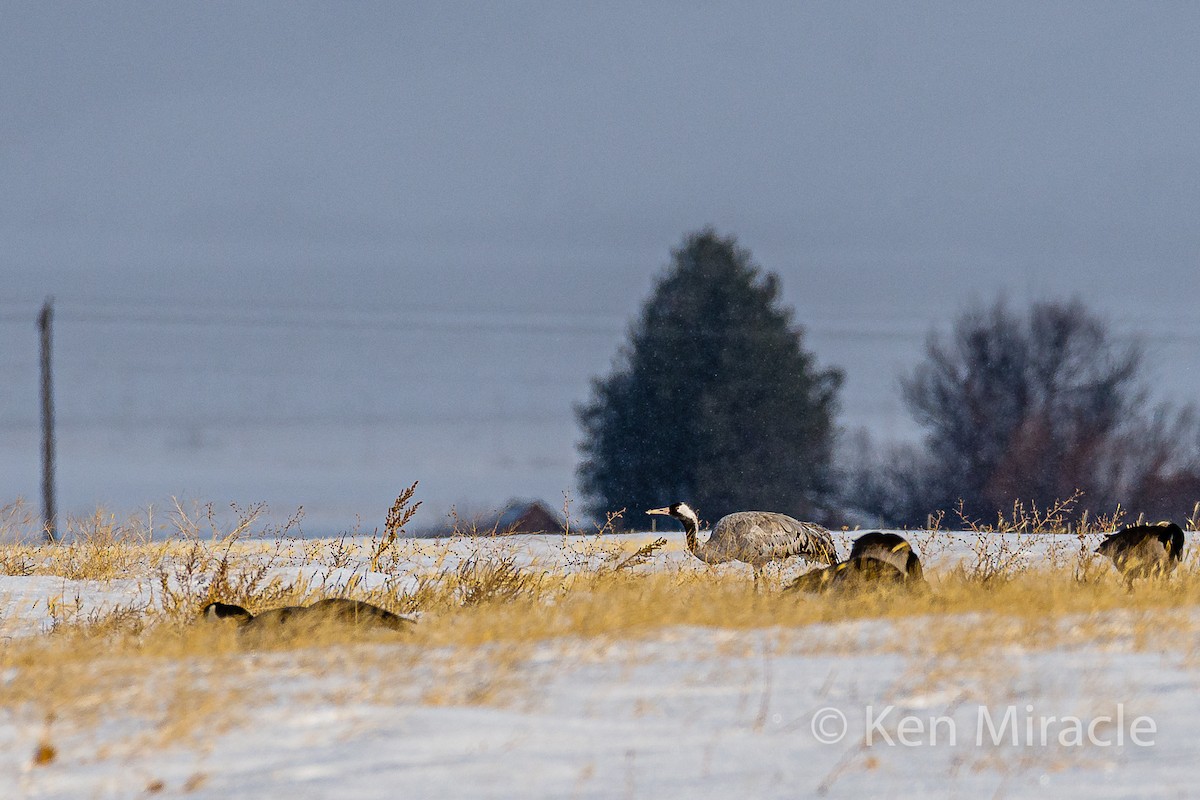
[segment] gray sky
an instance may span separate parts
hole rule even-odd
[[[282,511],[304,503],[316,525],[377,524],[401,484],[419,478],[431,507],[495,505],[511,495],[540,495],[554,502],[573,482],[575,428],[569,408],[608,365],[630,319],[683,234],[708,223],[738,236],[763,266],[777,272],[820,360],[847,369],[844,423],[869,426],[882,438],[912,436],[894,381],[918,357],[922,336],[974,298],[1080,296],[1130,334],[1148,337],[1154,374],[1171,400],[1200,394],[1197,257],[1200,250],[1200,5],[1190,3],[468,4],[4,4],[0,5],[0,241],[0,361],[12,382],[0,404],[0,501],[37,494],[35,312],[45,295],[56,296],[63,506],[80,511],[102,503],[124,511],[177,494],[217,502],[266,500]]]

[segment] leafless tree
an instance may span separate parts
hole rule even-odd
[[[1083,490],[1083,508],[1111,512],[1118,502],[1134,512],[1165,515],[1189,513],[1200,489],[1200,464],[1196,418],[1189,407],[1178,412],[1165,405],[1150,409],[1143,373],[1143,351],[1137,343],[1115,338],[1106,322],[1077,301],[1036,303],[1021,315],[1002,302],[970,309],[956,320],[951,335],[930,334],[924,361],[901,382],[906,405],[926,431],[923,451],[894,453],[867,483],[877,510],[899,522],[919,525],[930,511],[962,505],[972,515],[989,516],[1019,500],[1044,506]]]

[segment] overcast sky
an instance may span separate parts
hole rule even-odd
[[[1200,3],[379,3],[5,3],[0,4],[0,349],[0,360],[16,386],[1,404],[3,500],[36,494],[36,360],[31,318],[46,295],[58,302],[66,505],[135,505],[178,493],[321,507],[377,523],[401,479],[426,479],[431,505],[501,503],[508,495],[555,495],[571,488],[576,434],[569,406],[608,365],[631,318],[684,233],[707,224],[736,235],[764,267],[777,272],[820,360],[846,368],[845,422],[887,436],[912,435],[895,392],[896,374],[917,359],[923,335],[973,299],[1079,296],[1131,334],[1149,336],[1155,374],[1177,401],[1200,393],[1200,279]],[[303,437],[327,427],[309,463]],[[338,428],[340,410],[357,419],[352,435]],[[223,418],[244,425],[232,439]],[[402,419],[424,432],[397,432]]]

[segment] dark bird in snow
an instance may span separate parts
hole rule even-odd
[[[1128,526],[1106,537],[1095,552],[1109,558],[1131,588],[1134,580],[1141,578],[1164,577],[1174,570],[1181,560],[1185,541],[1184,531],[1177,524],[1167,521],[1151,525],[1144,524]]]

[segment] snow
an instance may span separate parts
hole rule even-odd
[[[931,618],[890,622],[873,620],[747,631],[676,627],[637,641],[546,642],[512,666],[511,684],[481,703],[429,698],[436,671],[385,666],[412,662],[406,643],[365,643],[348,656],[364,669],[314,672],[304,651],[245,655],[256,701],[245,706],[230,727],[166,745],[122,746],[143,722],[117,709],[94,730],[55,731],[56,760],[33,767],[32,755],[46,724],[11,709],[0,710],[0,797],[61,798],[163,796],[210,798],[436,797],[441,798],[709,798],[1051,796],[1099,798],[1186,797],[1192,793],[1194,742],[1200,727],[1200,667],[1193,642],[1159,653],[1137,647],[1130,637],[1038,647],[1017,646],[986,655],[964,653],[951,664],[929,662],[919,649],[895,646],[895,624],[914,632],[935,628],[943,620]],[[51,597],[78,598],[83,611],[146,600],[150,588],[137,581],[85,582],[45,576],[0,577],[4,637],[38,635],[48,624],[45,606]],[[577,568],[604,558],[597,543],[554,536],[453,542],[454,558],[485,548],[522,553],[527,563]],[[983,713],[997,723],[1011,707],[1015,715],[1000,744],[976,741]],[[1061,744],[1058,735],[1072,717],[1097,734],[1078,746]],[[652,568],[696,569],[671,533],[671,548]],[[482,678],[485,649],[448,667],[463,679]],[[393,691],[362,692],[373,668],[396,685]],[[414,563],[433,564],[430,543],[408,542]],[[817,740],[820,732],[837,733],[844,718],[846,734],[830,744]],[[1048,745],[1040,744],[1038,725],[1050,716]],[[313,570],[298,557],[283,572]],[[1137,724],[1155,730],[1130,741]],[[1033,718],[1034,742],[1024,741],[1029,718]],[[1015,729],[1023,740],[1014,746],[1006,737]]]

